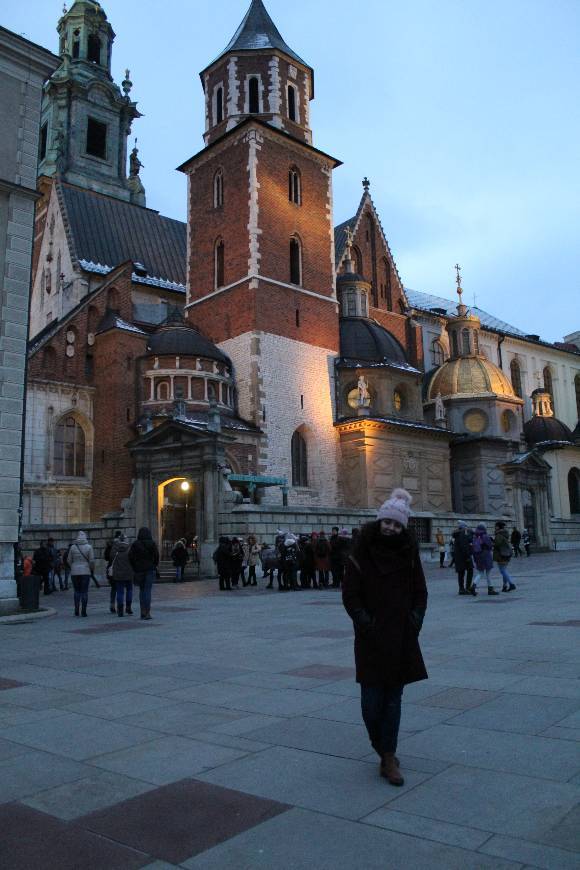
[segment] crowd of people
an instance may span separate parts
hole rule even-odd
[[[458,577],[458,595],[478,595],[478,585],[485,581],[488,595],[499,595],[490,576],[496,564],[502,579],[502,592],[510,592],[516,589],[507,567],[512,557],[521,556],[520,541],[524,544],[526,555],[530,556],[530,537],[527,529],[522,535],[515,527],[510,535],[504,521],[496,521],[493,537],[488,533],[485,524],[481,523],[477,525],[475,530],[470,529],[465,521],[458,521],[457,528],[453,533],[450,540],[451,559],[448,567],[454,567]],[[445,567],[445,539],[439,528],[436,534],[436,540],[439,549],[440,567]]]
[[[139,530],[136,540],[130,543],[122,531],[117,531],[105,549],[106,574],[110,585],[110,611],[120,617],[133,614],[132,606],[134,585],[138,587],[141,619],[151,620],[151,596],[153,584],[158,575],[159,551],[148,528],[144,527]],[[69,590],[69,580],[73,588],[74,616],[87,617],[89,589],[92,580],[96,586],[100,585],[95,575],[95,555],[85,531],[79,531],[75,541],[66,549],[56,549],[52,538],[42,541],[32,555],[23,557],[22,570],[23,576],[38,575],[45,596],[57,591],[57,579],[61,591]]]
[[[346,561],[358,534],[358,529],[349,530],[333,526],[329,538],[324,531],[308,533],[296,533],[279,529],[273,545],[263,544],[259,545],[254,535],[249,535],[245,541],[238,537],[220,537],[218,546],[213,555],[221,591],[230,591],[248,586],[257,586],[256,567],[261,564],[264,579],[268,580],[266,589],[274,589],[274,578],[279,592],[311,589],[340,588],[344,575]]]

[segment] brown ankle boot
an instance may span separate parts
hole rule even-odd
[[[400,773],[398,761],[394,753],[384,753],[382,757],[380,771],[382,776],[388,779],[389,783],[395,786],[402,786],[404,783],[404,779]]]

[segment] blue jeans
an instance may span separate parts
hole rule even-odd
[[[85,611],[86,609],[88,601],[88,592],[90,581],[90,575],[72,575],[72,582],[74,590],[74,600],[75,610],[78,610],[80,605]]]
[[[175,566],[176,576],[176,582],[180,582],[183,580],[184,576],[184,566],[182,565],[177,565]]]
[[[152,587],[153,583],[156,578],[156,573],[155,569],[152,569],[140,575],[140,588],[139,597],[141,612],[142,616],[149,613],[151,606],[151,601]]]
[[[115,583],[116,595],[116,600],[117,608],[122,608],[124,603],[128,609],[131,607],[133,596],[133,583],[129,581],[127,582],[117,582]]]
[[[361,684],[361,706],[363,719],[368,733],[371,744],[380,757],[385,753],[394,753],[397,748],[398,737],[401,715],[401,704],[403,692],[403,685],[393,688],[382,685],[367,685]]]
[[[507,570],[507,565],[498,563],[498,568],[503,579],[504,585],[513,585],[513,581],[509,574]]]

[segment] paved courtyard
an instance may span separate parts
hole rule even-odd
[[[512,562],[518,591],[494,598],[457,597],[454,572],[428,567],[430,604],[421,640],[431,679],[406,689],[399,752],[407,784],[398,790],[381,779],[360,718],[358,691],[353,679],[352,629],[336,591],[216,591],[217,581],[154,588],[153,622],[108,615],[108,590],[91,590],[88,620],[73,618],[70,592],[49,598],[59,615],[29,624],[0,626],[0,866],[4,868],[194,868],[198,870],[316,868],[572,868],[580,867],[580,647],[579,552],[536,556]]]

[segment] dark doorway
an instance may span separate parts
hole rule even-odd
[[[536,522],[535,501],[533,492],[529,490],[524,490],[522,494],[524,528],[527,529],[532,543],[536,543]]]
[[[185,538],[189,544],[197,533],[196,514],[194,497],[195,489],[193,484],[183,479],[178,479],[168,484],[163,491],[163,503],[160,516],[161,532],[162,558],[168,559],[175,543],[181,538]],[[189,486],[186,490],[185,485]]]

